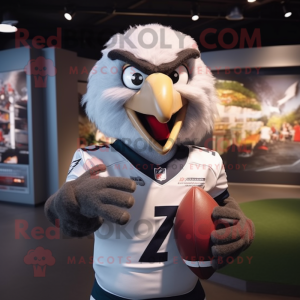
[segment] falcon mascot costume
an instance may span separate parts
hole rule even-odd
[[[91,146],[75,151],[66,182],[45,204],[46,217],[54,224],[58,218],[62,232],[73,237],[82,237],[94,233],[94,259],[95,281],[90,299],[102,300],[109,299],[205,299],[204,291],[197,277],[180,258],[173,232],[173,226],[177,207],[192,186],[200,186],[217,201],[219,207],[215,208],[212,215],[213,220],[226,220],[231,225],[245,229],[238,236],[222,238],[222,228],[215,229],[219,234],[212,234],[211,239],[213,258],[211,263],[215,270],[225,265],[227,256],[236,257],[251,244],[254,234],[253,224],[243,213],[233,198],[229,195],[226,175],[219,153],[193,145],[212,130],[217,101],[213,77],[200,58],[200,53],[194,38],[158,24],[132,27],[123,34],[115,34],[105,46],[101,58],[90,73],[87,92],[82,101],[86,106],[87,115],[105,135],[114,138],[114,142],[105,146]]]

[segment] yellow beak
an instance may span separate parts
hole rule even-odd
[[[161,154],[166,154],[171,150],[176,140],[185,118],[187,101],[174,89],[172,79],[168,76],[161,73],[154,73],[147,77],[141,89],[126,102],[124,106],[131,121],[140,134],[152,147],[156,151]],[[147,131],[142,124],[136,112],[146,115],[152,115],[161,123],[167,123],[175,113],[177,113],[174,125],[167,141],[163,146],[156,141]]]

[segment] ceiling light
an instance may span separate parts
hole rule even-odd
[[[17,31],[17,27],[9,24],[5,24],[1,23],[0,26],[0,32],[7,33],[12,33]]]
[[[256,2],[256,0],[246,0],[250,3]]]
[[[65,11],[64,16],[66,20],[71,21],[73,18],[75,14],[74,10],[71,10],[66,8],[64,9]]]
[[[287,18],[291,16],[292,14],[292,12],[288,10],[287,10],[285,5],[281,6],[283,7],[284,17]]]
[[[66,12],[64,15],[65,19],[70,20],[68,21],[72,20],[72,15],[71,14]]]
[[[193,21],[197,21],[199,18],[199,14],[198,5],[194,5],[191,11],[191,13],[192,17],[191,17]]]
[[[286,12],[284,16],[287,18],[291,16],[292,14],[292,12]]]
[[[233,8],[231,12],[226,17],[227,20],[240,20],[244,19],[244,18],[238,7],[234,7],[236,8]]]
[[[192,20],[195,21],[197,21],[199,19],[199,15],[195,14],[192,16]]]
[[[3,15],[3,20],[1,24],[0,25],[0,32],[7,33],[12,33],[17,31],[17,27],[15,26],[18,22],[18,21],[13,14],[9,12],[5,12]]]

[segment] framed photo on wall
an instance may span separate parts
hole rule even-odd
[[[219,101],[217,105],[219,115],[216,121],[212,139],[213,148],[222,156],[229,182],[250,183],[287,184],[296,185],[300,184],[300,68],[296,67],[282,67],[280,68],[238,68],[212,72],[217,79],[216,86]]]

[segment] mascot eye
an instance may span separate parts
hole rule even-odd
[[[188,72],[187,68],[183,65],[181,65],[173,71],[171,73],[169,76],[172,80],[174,85],[177,84],[187,84],[189,79]]]
[[[123,71],[122,77],[123,83],[125,86],[131,89],[140,89],[144,81],[148,75],[147,75],[135,68],[131,66],[127,66]]]

